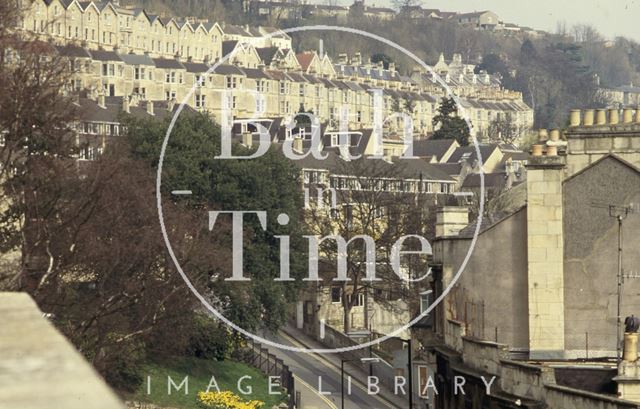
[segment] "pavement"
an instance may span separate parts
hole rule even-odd
[[[284,361],[293,372],[296,383],[296,391],[301,391],[301,409],[341,409],[341,387],[340,358],[337,354],[325,354],[293,352],[274,347],[263,345],[273,354]],[[366,381],[368,374],[358,367],[345,363],[345,396],[344,409],[359,409],[363,408],[382,409],[408,409],[408,401],[402,396],[397,396],[381,388],[380,393],[376,395],[367,393]],[[284,344],[307,349],[327,347],[292,326],[283,327],[277,334],[264,335],[270,340]],[[347,378],[351,376],[351,393],[349,393]]]

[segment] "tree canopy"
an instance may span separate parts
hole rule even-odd
[[[443,97],[438,108],[437,113],[432,120],[435,131],[432,137],[434,139],[455,139],[461,146],[465,146],[469,144],[470,132],[469,128],[465,120],[457,115],[457,105],[454,99],[450,97]]]

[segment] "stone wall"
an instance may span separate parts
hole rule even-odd
[[[565,269],[565,347],[568,358],[577,358],[605,356],[614,356],[616,348],[617,284],[617,248],[618,230],[617,221],[609,215],[607,204],[627,205],[634,202],[640,204],[640,173],[629,165],[610,156],[564,182],[563,189],[564,193]],[[637,271],[640,267],[640,254],[637,249],[640,227],[640,214],[631,214],[623,221],[623,266],[625,271]],[[629,279],[624,282],[622,317],[632,314],[638,315],[640,311],[640,301],[637,296],[640,291],[640,279]]]
[[[89,407],[97,409],[122,409],[123,405],[116,396],[85,359],[65,337],[61,335],[47,319],[43,317],[43,313],[27,293],[0,293],[0,407],[5,408],[36,409],[85,409]]]
[[[505,393],[512,397],[513,401],[517,399],[538,401],[544,403],[548,409],[605,409],[638,408],[637,404],[610,396],[557,385],[553,367],[549,365],[537,365],[508,359],[507,345],[475,340],[465,337],[462,344],[461,357],[463,363],[471,372],[484,375],[487,379],[494,375],[498,378],[493,386],[492,394],[499,395]],[[576,364],[576,368],[580,368],[580,364]]]

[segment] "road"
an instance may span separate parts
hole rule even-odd
[[[293,352],[265,345],[271,353],[282,359],[292,372],[296,380],[296,390],[302,392],[302,409],[341,409],[341,377],[340,370],[317,354]],[[360,409],[364,408],[373,409],[396,409],[397,407],[376,396],[367,394],[365,386],[355,379],[352,382],[351,395],[345,394],[345,409]],[[305,346],[280,331],[278,334],[273,334],[266,336],[271,340],[286,345],[301,347]],[[331,393],[330,395],[320,394],[320,387],[324,393]],[[347,387],[346,374],[345,376],[345,391]]]

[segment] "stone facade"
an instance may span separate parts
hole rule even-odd
[[[489,398],[482,393],[482,382],[466,403],[487,404],[487,399],[500,407],[523,407],[576,408],[637,407],[634,403],[616,399],[616,381],[624,399],[635,399],[639,372],[630,364],[622,365],[618,377],[614,378],[616,367],[618,222],[609,213],[608,205],[625,206],[640,202],[640,168],[630,161],[637,149],[626,147],[638,138],[628,114],[622,113],[626,125],[615,124],[607,131],[601,126],[599,139],[609,140],[610,145],[602,150],[600,159],[577,168],[581,153],[571,148],[589,138],[584,136],[595,126],[582,127],[575,123],[566,133],[568,141],[559,140],[557,132],[551,132],[552,140],[537,143],[527,164],[527,181],[504,193],[499,199],[499,206],[482,221],[473,252],[457,282],[442,303],[435,308],[435,328],[429,333],[413,331],[428,349],[431,345],[436,353],[424,358],[438,374],[449,380],[453,374],[470,374],[488,372],[502,377],[500,385],[506,395],[502,400],[496,393]],[[436,297],[455,279],[470,249],[477,222],[461,230],[458,235],[438,238],[434,244],[434,263],[442,265],[442,273],[435,276]],[[633,271],[640,260],[636,250],[640,218],[633,212],[623,220],[623,272]],[[640,306],[636,296],[640,290],[640,282],[632,278],[624,280],[620,316],[635,314]],[[462,399],[449,395],[435,399],[439,408],[457,408]],[[505,344],[499,360],[484,360],[492,342]],[[555,372],[557,379],[547,378],[546,372]],[[627,145],[614,141],[627,140]]]

